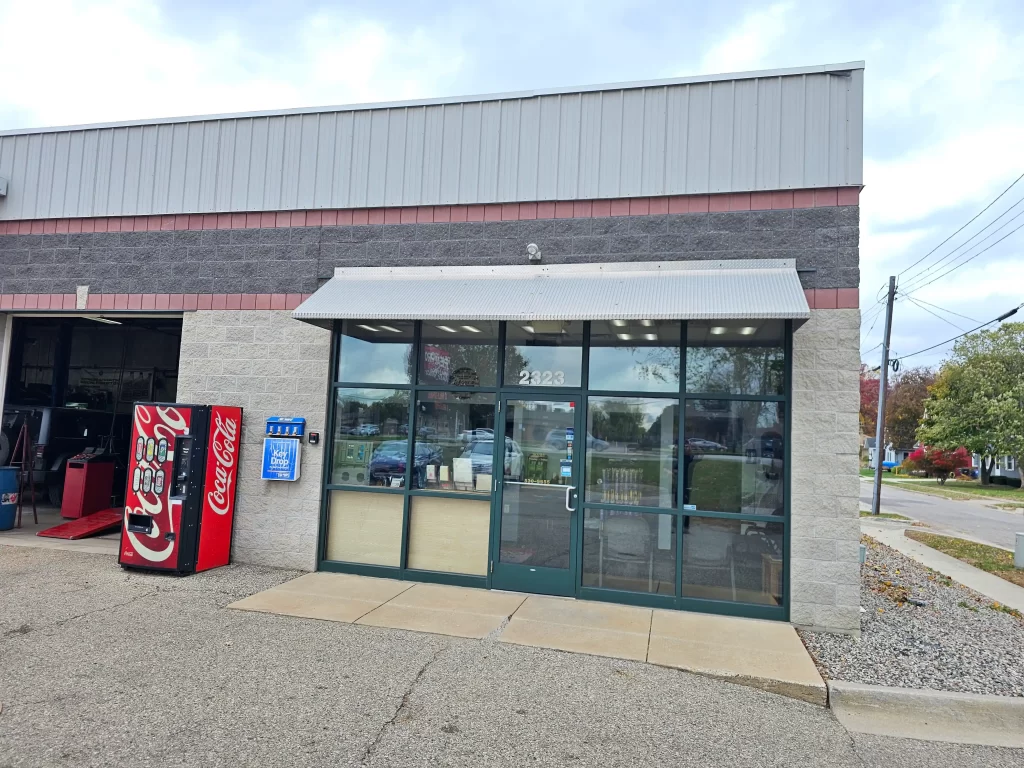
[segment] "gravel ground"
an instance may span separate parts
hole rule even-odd
[[[1018,614],[1003,612],[989,599],[921,565],[890,548],[864,536],[868,551],[862,582],[862,638],[804,632],[799,633],[825,678],[869,684],[1020,697],[1024,696],[1024,619]],[[910,601],[923,601],[925,605],[915,605]]]

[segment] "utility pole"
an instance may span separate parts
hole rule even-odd
[[[876,464],[874,478],[872,500],[872,515],[878,516],[880,509],[881,482],[884,454],[883,438],[884,434],[885,407],[887,391],[887,377],[889,365],[890,341],[893,307],[896,291],[896,276],[890,276],[886,312],[886,318],[882,348],[882,361],[880,369],[878,412],[876,430]]]

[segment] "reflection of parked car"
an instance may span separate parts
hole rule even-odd
[[[380,444],[372,455],[369,464],[370,484],[379,484],[390,485],[392,478],[404,477],[408,450],[408,440],[388,441]],[[419,442],[415,444],[415,455],[413,471],[413,487],[422,488],[426,486],[427,466],[440,467],[443,461],[442,452],[438,445]]]
[[[380,427],[374,424],[362,424],[352,433],[363,436],[374,436],[380,434]]]
[[[692,437],[686,439],[685,443],[688,450],[692,452],[725,451],[727,447],[719,443],[701,438]]]
[[[470,443],[483,440],[486,441],[493,441],[494,437],[494,433],[492,429],[486,428],[478,428],[462,431],[459,436],[460,441],[464,443]]]
[[[33,482],[45,488],[51,504],[61,506],[67,459],[76,454],[90,448],[95,449],[106,446],[113,425],[114,445],[120,447],[128,444],[131,426],[131,414],[118,414],[115,419],[110,412],[72,408],[61,408],[45,406],[10,406],[4,410],[2,430],[0,437],[0,465],[8,465],[22,424],[27,421],[34,450],[33,465]],[[126,465],[123,456],[115,455],[115,476],[112,491],[117,500],[122,497],[125,484]]]
[[[474,476],[478,474],[493,474],[493,457],[494,443],[493,439],[488,441],[477,441],[466,449],[461,458],[471,458]],[[521,480],[523,476],[524,462],[523,452],[517,442],[509,438],[505,438],[504,476],[513,480]]]
[[[563,451],[567,449],[566,428],[557,428],[549,431],[545,439],[545,448],[553,450]],[[604,451],[609,447],[609,443],[604,440],[596,438],[589,432],[587,434],[587,450]]]

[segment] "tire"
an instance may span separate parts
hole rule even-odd
[[[47,491],[48,499],[51,505],[59,508],[62,504],[64,485],[63,478],[55,478],[47,483]]]

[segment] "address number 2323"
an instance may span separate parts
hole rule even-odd
[[[533,370],[535,371],[521,370],[519,376],[519,384],[533,386],[541,385],[556,386],[563,385],[565,382],[564,372],[560,370],[556,371],[547,370],[543,371]]]

